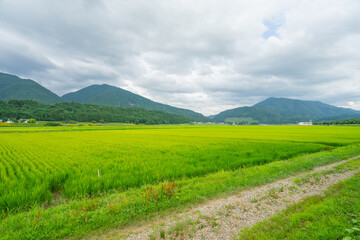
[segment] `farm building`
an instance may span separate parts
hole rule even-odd
[[[312,121],[311,120],[308,122],[299,122],[298,125],[306,126],[313,125]]]

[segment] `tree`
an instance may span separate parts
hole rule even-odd
[[[31,119],[28,120],[28,122],[29,124],[33,124],[37,122],[36,119],[31,118]]]

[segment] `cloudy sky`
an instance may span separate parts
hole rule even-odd
[[[91,85],[104,83],[120,87],[160,102],[197,111],[207,115],[217,113],[225,109],[254,104],[268,97],[284,97],[307,100],[318,100],[331,104],[360,109],[360,0],[257,0],[245,1],[223,0],[133,0],[129,1],[65,0],[52,1],[44,0],[0,0],[0,71],[35,80],[59,95]]]

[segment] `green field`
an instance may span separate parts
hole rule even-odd
[[[334,162],[360,153],[360,127],[314,126],[188,126],[116,126],[78,127],[0,128],[0,205],[1,217],[0,238],[21,238],[25,232],[28,239],[60,238],[66,236],[82,236],[95,229],[121,226],[144,216],[150,216],[157,212],[202,201],[220,194],[250,187],[288,176],[296,172],[310,169],[316,166]],[[76,233],[72,231],[74,227],[78,229]],[[75,218],[75,212],[80,211]]]

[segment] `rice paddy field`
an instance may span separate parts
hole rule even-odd
[[[139,219],[150,218],[158,213],[200,202],[219,195],[261,184],[308,169],[360,154],[360,127],[328,126],[185,126],[145,126],[47,127],[0,127],[0,239],[18,239],[77,238],[88,234],[96,230],[123,226]]]

